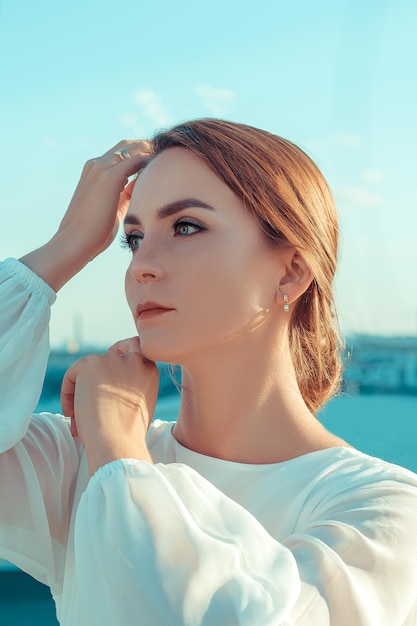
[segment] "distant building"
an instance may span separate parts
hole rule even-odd
[[[346,341],[344,381],[344,387],[350,393],[385,393],[417,395],[417,337],[410,337],[398,338],[358,335]]]

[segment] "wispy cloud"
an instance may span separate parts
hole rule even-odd
[[[357,185],[346,185],[337,187],[335,191],[339,201],[348,208],[352,208],[354,209],[359,208],[374,209],[379,207],[382,202],[382,198],[380,194],[370,190],[365,187]]]
[[[119,123],[123,126],[128,129],[129,132],[133,134],[131,135],[137,137],[142,137],[146,136],[146,131],[144,127],[140,122],[137,115],[129,113],[123,113],[119,118]]]
[[[150,89],[144,89],[134,93],[134,99],[135,103],[139,104],[143,113],[152,123],[156,127],[162,127],[170,125],[173,120],[166,107],[157,93]]]
[[[351,132],[341,131],[335,133],[333,137],[333,142],[340,146],[344,146],[354,148],[359,148],[362,144],[362,139],[359,134]]]
[[[50,150],[54,150],[57,148],[58,144],[56,137],[50,136],[44,136],[42,139],[42,145],[45,149]]]
[[[348,149],[351,150],[359,150],[363,145],[363,138],[358,133],[341,130],[319,138],[311,139],[308,143],[309,150],[314,154],[326,154],[327,152],[336,150],[339,152],[343,152]]]
[[[384,177],[382,171],[378,169],[374,168],[368,168],[370,169],[365,169],[362,173],[362,180],[367,183],[372,184],[378,184],[382,182]]]
[[[235,100],[235,93],[228,89],[217,87],[207,84],[202,84],[196,87],[196,94],[203,100],[203,104],[212,115],[221,116],[228,113]]]

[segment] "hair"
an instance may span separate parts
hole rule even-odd
[[[338,242],[338,220],[331,192],[321,172],[306,153],[289,141],[265,131],[246,125],[210,118],[183,123],[158,133],[153,137],[153,152],[154,156],[171,147],[184,147],[203,161],[243,202],[248,211],[255,216],[269,241],[279,246],[291,246],[297,249],[313,274],[313,280],[305,292],[294,305],[289,324],[289,345],[300,391],[307,406],[314,413],[339,390],[341,379],[341,347],[333,296],[333,281],[337,264]]]

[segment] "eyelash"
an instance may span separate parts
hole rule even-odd
[[[174,234],[184,237],[188,237],[207,229],[199,223],[188,219],[181,218],[170,225],[174,231]],[[140,244],[136,247],[133,244],[133,240],[138,239],[142,240],[143,236],[141,233],[133,232],[129,234],[122,233],[120,237],[120,245],[125,248],[133,252],[139,248]],[[189,226],[198,230],[186,235],[181,235],[176,231],[182,226]]]
[[[141,238],[140,236],[134,233],[127,234],[123,232],[120,236],[120,243],[121,247],[129,250],[133,252],[134,248],[135,249],[132,243],[132,240],[136,238]]]

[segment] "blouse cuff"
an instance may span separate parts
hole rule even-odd
[[[97,469],[95,473],[91,477],[89,481],[89,485],[95,482],[99,482],[109,477],[118,470],[123,470],[124,472],[127,467],[135,467],[138,473],[146,467],[151,467],[152,465],[148,461],[132,458],[126,458],[122,459],[119,459],[109,462]]]
[[[5,272],[12,276],[16,276],[24,286],[29,288],[32,292],[36,292],[41,295],[45,296],[51,306],[55,301],[57,296],[53,289],[41,278],[27,266],[19,260],[12,258],[7,258],[2,264]]]

